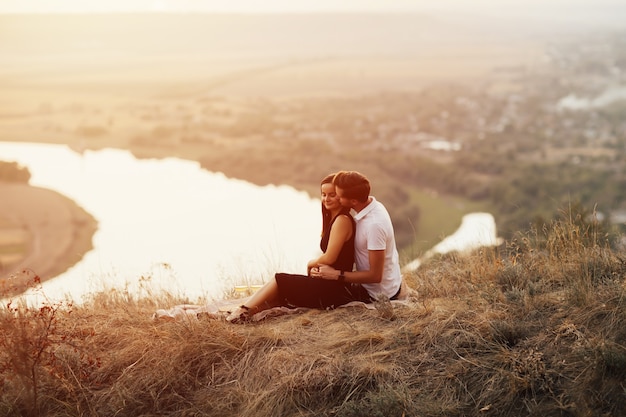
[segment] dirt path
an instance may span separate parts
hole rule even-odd
[[[80,260],[92,247],[92,238],[97,228],[96,220],[70,199],[54,191],[38,187],[32,187],[24,184],[4,183],[0,182],[0,295],[6,296],[21,292],[27,284],[19,279],[8,281],[12,275],[20,276],[18,272],[25,268],[35,271],[42,280],[51,278],[63,272]]]

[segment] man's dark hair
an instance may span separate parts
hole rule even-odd
[[[342,197],[350,199],[355,199],[362,203],[366,202],[370,194],[370,182],[364,175],[356,171],[340,171],[333,177],[333,184],[344,192],[343,193]]]

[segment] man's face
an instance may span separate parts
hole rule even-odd
[[[336,194],[339,199],[340,204],[344,207],[353,208],[354,206],[354,200],[348,198],[344,196],[344,192],[341,188],[336,186],[335,189]]]

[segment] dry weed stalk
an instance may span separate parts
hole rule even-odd
[[[13,386],[18,382],[25,391],[25,396],[19,396],[9,407],[18,409],[29,415],[36,416],[40,415],[40,400],[43,381],[46,377],[55,378],[63,365],[59,363],[57,352],[62,346],[67,344],[65,336],[59,331],[58,322],[61,316],[67,316],[71,311],[71,304],[65,302],[47,303],[37,307],[30,306],[24,301],[10,301],[0,309],[0,347],[2,351],[0,355],[0,386]],[[41,281],[38,275],[33,274],[29,286],[31,290],[41,292]]]

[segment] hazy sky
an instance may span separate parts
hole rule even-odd
[[[143,11],[195,11],[218,12],[288,12],[359,11],[405,11],[446,10],[468,12],[474,11],[485,12],[491,11],[538,10],[547,7],[568,10],[575,8],[597,8],[620,5],[623,0],[0,0],[0,13],[14,13],[83,12],[120,12]]]

